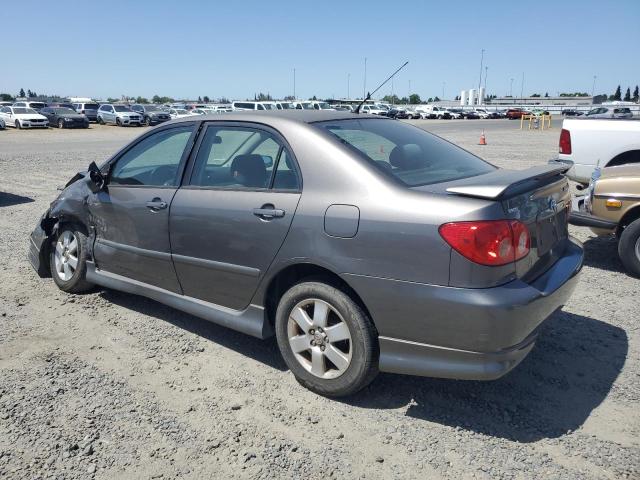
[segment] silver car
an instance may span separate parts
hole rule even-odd
[[[142,115],[133,111],[127,105],[113,104],[101,104],[97,112],[97,122],[102,125],[107,124],[113,124],[119,126],[141,126],[143,121]]]
[[[583,261],[583,247],[568,235],[569,188],[563,167],[542,166],[522,171],[501,170],[442,139],[416,127],[379,116],[330,111],[282,111],[193,116],[168,122],[145,133],[98,167],[94,163],[71,179],[38,223],[31,236],[30,261],[40,276],[51,276],[61,290],[78,294],[97,285],[145,296],[216,323],[261,338],[275,337],[285,362],[302,385],[327,397],[353,394],[373,380],[378,371],[461,379],[496,379],[514,368],[532,349],[543,321],[566,302],[575,286]]]

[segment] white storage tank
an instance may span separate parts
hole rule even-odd
[[[476,89],[470,89],[468,95],[469,95],[468,100],[468,105],[472,106],[476,104]]]
[[[484,104],[485,94],[485,88],[483,87],[482,86],[479,90],[478,102],[476,102],[480,105]]]
[[[460,96],[460,104],[461,106],[465,106],[467,101],[467,92],[466,90],[462,90]]]

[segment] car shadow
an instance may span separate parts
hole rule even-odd
[[[584,264],[596,268],[608,271],[626,273],[618,256],[618,241],[616,237],[611,234],[606,236],[598,236],[590,238],[583,243],[585,254]]]
[[[215,324],[147,298],[117,291],[105,289],[98,293],[107,301],[128,309],[169,323],[184,330],[195,334],[205,339],[216,343],[262,363],[272,368],[282,371],[286,371],[287,367],[281,356],[275,341],[259,339]]]
[[[504,378],[489,382],[462,381],[424,378],[384,374],[357,395],[341,401],[354,406],[375,409],[395,409],[409,406],[405,415],[418,419],[520,442],[533,442],[543,438],[555,438],[579,428],[599,404],[604,400],[623,367],[628,352],[628,339],[625,331],[609,324],[587,317],[561,311],[554,314],[543,327],[536,346],[525,360]]]
[[[35,201],[33,198],[22,196],[0,191],[0,207],[6,207],[26,203],[30,203]]]

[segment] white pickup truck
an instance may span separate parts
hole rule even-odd
[[[563,122],[559,142],[559,157],[548,163],[568,163],[572,165],[566,175],[572,180],[587,186],[595,169],[632,163],[640,163],[640,120],[630,119],[609,119],[565,118]]]

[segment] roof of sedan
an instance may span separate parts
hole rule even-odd
[[[376,115],[362,114],[357,114],[350,112],[326,110],[279,110],[275,111],[242,111],[230,112],[222,114],[201,115],[196,117],[185,117],[174,120],[176,122],[181,122],[199,120],[238,121],[263,122],[267,119],[285,119],[295,121],[302,123],[311,123],[325,121],[366,118],[381,119],[387,117],[381,117]]]

